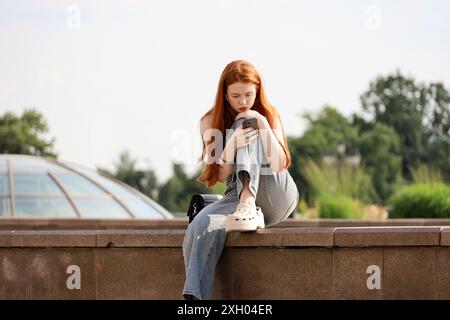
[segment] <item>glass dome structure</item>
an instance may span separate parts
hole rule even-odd
[[[131,187],[119,181],[90,169],[68,162],[35,156],[2,154],[0,158],[0,217],[34,217],[57,218],[89,218],[112,219],[169,219],[174,218],[172,214],[153,200]]]

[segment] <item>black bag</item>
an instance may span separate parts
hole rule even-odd
[[[197,214],[205,207],[223,198],[223,196],[218,194],[196,194],[192,196],[188,210],[187,215],[189,218],[189,223],[191,223]]]

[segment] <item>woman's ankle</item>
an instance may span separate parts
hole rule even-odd
[[[244,203],[249,204],[253,206],[256,206],[255,199],[253,195],[249,192],[248,193],[242,192],[241,194],[240,203]]]

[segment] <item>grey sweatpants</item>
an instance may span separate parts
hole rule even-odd
[[[190,294],[202,299],[211,299],[216,266],[226,241],[227,234],[225,230],[225,217],[234,212],[239,202],[239,195],[243,187],[243,183],[238,173],[243,170],[248,172],[250,177],[249,186],[252,193],[256,195],[256,205],[260,207],[263,214],[266,226],[274,225],[283,221],[296,209],[299,199],[299,194],[295,183],[287,170],[277,173],[273,172],[268,166],[261,139],[258,137],[245,146],[238,149],[236,153],[235,164],[235,171],[227,178],[227,185],[224,196],[221,200],[209,205],[200,211],[193,221],[188,225],[183,243],[183,251],[186,273],[186,277],[183,294]],[[243,119],[239,119],[232,125],[234,129],[241,125]]]

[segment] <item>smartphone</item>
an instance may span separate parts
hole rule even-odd
[[[253,129],[258,129],[257,118],[251,118],[249,119],[245,119],[242,123],[242,128],[244,129],[250,127],[255,128]]]

